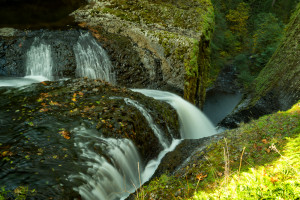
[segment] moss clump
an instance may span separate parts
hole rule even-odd
[[[211,2],[208,0],[197,0],[185,1],[181,0],[175,1],[170,0],[166,1],[147,0],[137,0],[123,1],[111,0],[108,2],[106,2],[104,6],[94,8],[93,13],[103,12],[104,13],[108,13],[116,16],[122,19],[127,21],[134,22],[149,24],[159,24],[163,27],[171,26],[184,29],[190,29],[196,31],[202,31],[205,24],[206,24],[209,17],[206,17],[207,13],[211,13]],[[104,2],[103,0],[98,2]]]
[[[253,121],[248,124],[242,124],[240,128],[233,130],[227,131],[219,136],[219,139],[212,139],[211,141],[203,151],[198,151],[191,156],[189,162],[183,166],[173,174],[165,174],[158,178],[151,181],[148,185],[143,187],[140,193],[145,198],[152,197],[166,199],[171,196],[175,199],[189,198],[193,196],[197,199],[246,199],[251,196],[257,198],[268,197],[272,198],[276,195],[286,199],[296,199],[293,197],[299,197],[299,189],[300,182],[299,178],[300,162],[299,152],[300,118],[300,102],[285,112],[281,112],[271,115],[264,116],[257,120]],[[237,197],[236,195],[237,189],[239,192]],[[259,184],[263,184],[262,188]]]

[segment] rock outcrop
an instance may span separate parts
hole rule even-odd
[[[168,0],[164,1],[150,0],[138,0],[122,1],[112,0],[108,1],[100,0],[91,3],[87,6],[74,12],[73,15],[82,27],[86,27],[90,29],[96,38],[100,41],[111,56],[116,66],[118,84],[126,86],[158,88],[171,90],[181,94],[184,90],[184,98],[197,105],[202,106],[205,96],[205,92],[209,62],[209,46],[211,34],[214,26],[214,14],[212,5],[209,0],[193,0],[189,1],[177,0]]]
[[[274,112],[278,110],[286,110],[296,103],[300,98],[300,63],[299,59],[300,51],[299,45],[300,37],[300,5],[299,3],[296,10],[293,14],[287,27],[285,37],[276,51],[264,69],[260,73],[252,85],[252,90],[249,95],[247,95],[234,112],[225,119],[221,124],[225,126],[235,127],[240,121],[248,121],[252,118],[256,118],[260,116]]]
[[[0,184],[7,186],[6,190],[12,190],[17,186],[29,184],[30,189],[34,188],[36,193],[33,199],[63,199],[67,197],[71,199],[78,198],[79,194],[72,189],[79,183],[70,182],[67,176],[73,173],[85,173],[88,169],[83,164],[80,147],[75,145],[80,134],[77,127],[84,127],[90,131],[83,134],[87,137],[94,134],[97,139],[88,139],[94,152],[105,157],[108,150],[104,148],[97,148],[105,141],[98,138],[128,139],[132,141],[142,157],[142,163],[146,163],[157,156],[163,149],[153,130],[139,109],[132,105],[126,103],[126,99],[137,102],[149,113],[157,127],[161,129],[166,140],[170,143],[173,138],[180,138],[179,123],[176,112],[171,106],[166,103],[158,101],[127,89],[113,86],[103,81],[82,78],[64,81],[36,83],[22,88],[12,88],[0,87],[0,155],[1,161]],[[9,153],[7,158],[2,157]],[[109,157],[107,162],[112,162]]]

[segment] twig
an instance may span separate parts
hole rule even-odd
[[[240,163],[239,167],[238,176],[239,178],[241,166],[244,152],[246,147],[243,147],[242,153],[240,159]]]

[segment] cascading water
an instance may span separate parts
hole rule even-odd
[[[164,149],[157,158],[149,161],[145,167],[141,162],[141,160],[135,147],[131,141],[127,139],[108,139],[101,137],[97,131],[94,132],[83,127],[74,129],[75,135],[75,146],[82,150],[80,157],[88,168],[88,172],[70,176],[70,180],[74,180],[81,181],[81,186],[75,188],[81,195],[85,199],[103,199],[107,200],[124,199],[139,186],[149,180],[152,176],[160,163],[162,158],[169,152],[174,150],[181,140],[173,140],[170,146],[164,137],[162,132],[154,122],[151,116],[143,106],[138,102],[128,98],[124,98],[125,103],[138,109],[143,115],[151,128],[160,141]],[[154,90],[136,89],[132,91],[139,92],[159,100],[165,101],[172,105],[176,110],[179,116],[181,128],[182,139],[191,139],[209,136],[216,134],[216,131],[214,127],[200,110],[180,97],[171,93]],[[98,154],[102,151],[102,155]],[[140,167],[138,169],[138,162]]]
[[[137,102],[137,101],[129,99],[130,98],[125,98],[124,100],[126,104],[131,105],[137,108],[143,115],[146,119],[149,125],[153,131],[156,136],[159,140],[161,144],[164,148],[164,149],[168,148],[169,144],[168,142],[164,137],[164,135],[160,128],[155,124],[151,116],[142,105]]]
[[[181,126],[181,135],[182,139],[196,139],[204,137],[213,136],[211,135],[217,134],[215,128],[209,120],[205,116],[200,110],[190,103],[186,101],[180,97],[172,93],[163,91],[143,89],[133,89],[133,91],[141,93],[147,96],[152,97],[158,100],[164,101],[168,103],[175,108],[178,114],[180,120]]]
[[[51,46],[43,43],[40,43],[39,40],[37,37],[29,50],[26,54],[26,77],[24,78],[33,78],[41,81],[46,80],[51,80],[53,76],[52,73],[53,62],[51,56]],[[37,46],[36,43],[39,43]]]
[[[77,66],[76,71],[76,75],[79,77],[87,77],[93,79],[100,79],[109,82],[113,84],[115,83],[115,76],[113,72],[112,73],[113,67],[105,51],[89,33],[85,33],[80,36],[77,44],[73,48],[75,54]]]
[[[99,133],[89,130],[84,127],[78,127],[73,130],[76,135],[75,142],[75,146],[81,150],[80,158],[88,168],[87,172],[73,175],[68,178],[72,181],[83,182],[83,184],[76,189],[84,199],[95,200],[115,200],[127,196],[135,190],[135,188],[139,187],[141,183],[139,172],[143,171],[143,165],[137,150],[131,141],[127,139],[115,139],[109,138],[109,139],[99,136]]]

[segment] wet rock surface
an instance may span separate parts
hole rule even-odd
[[[169,105],[130,91],[124,88],[112,86],[99,80],[78,79],[69,81],[51,82],[44,82],[20,88],[0,88],[0,105],[1,109],[0,116],[0,148],[1,156],[0,165],[1,169],[0,176],[0,185],[6,185],[8,191],[22,185],[28,185],[30,189],[35,189],[34,194],[30,195],[30,199],[44,199],[48,198],[61,199],[79,197],[78,193],[72,190],[81,182],[70,183],[66,178],[73,173],[83,173],[87,170],[86,165],[81,165],[78,149],[73,145],[76,132],[72,131],[74,127],[83,126],[106,138],[127,138],[133,141],[145,163],[158,155],[162,148],[142,114],[136,108],[125,103],[124,98],[135,100],[142,104],[151,115],[155,123],[163,130],[168,141],[180,137],[178,132],[179,126],[176,113]]]
[[[180,0],[172,1],[154,1],[150,0],[144,1],[140,0],[126,1],[104,1],[100,0],[76,11],[72,14],[80,26],[89,28],[99,40],[105,40],[112,41],[111,37],[119,36],[119,40],[124,42],[121,52],[125,52],[121,58],[117,58],[117,63],[127,63],[118,72],[120,83],[126,85],[141,83],[140,86],[155,89],[164,89],[181,94],[185,93],[185,99],[200,105],[204,102],[206,79],[208,71],[207,54],[210,39],[214,24],[214,15],[212,5],[210,1],[184,1]],[[111,45],[109,51],[113,54],[119,54],[120,50],[115,48]],[[130,49],[135,55],[126,61],[128,53],[126,49]],[[143,76],[143,81],[139,78]]]
[[[73,46],[77,43],[78,37],[87,31],[70,30],[66,31],[51,31],[47,30],[31,31],[26,31],[16,30],[14,36],[8,37],[0,34],[0,76],[16,76],[21,77],[26,75],[26,54],[33,45],[37,45],[44,44],[51,46],[51,58],[54,64],[53,75],[54,73],[54,79],[62,78],[75,77],[76,62],[75,57],[73,50]]]

